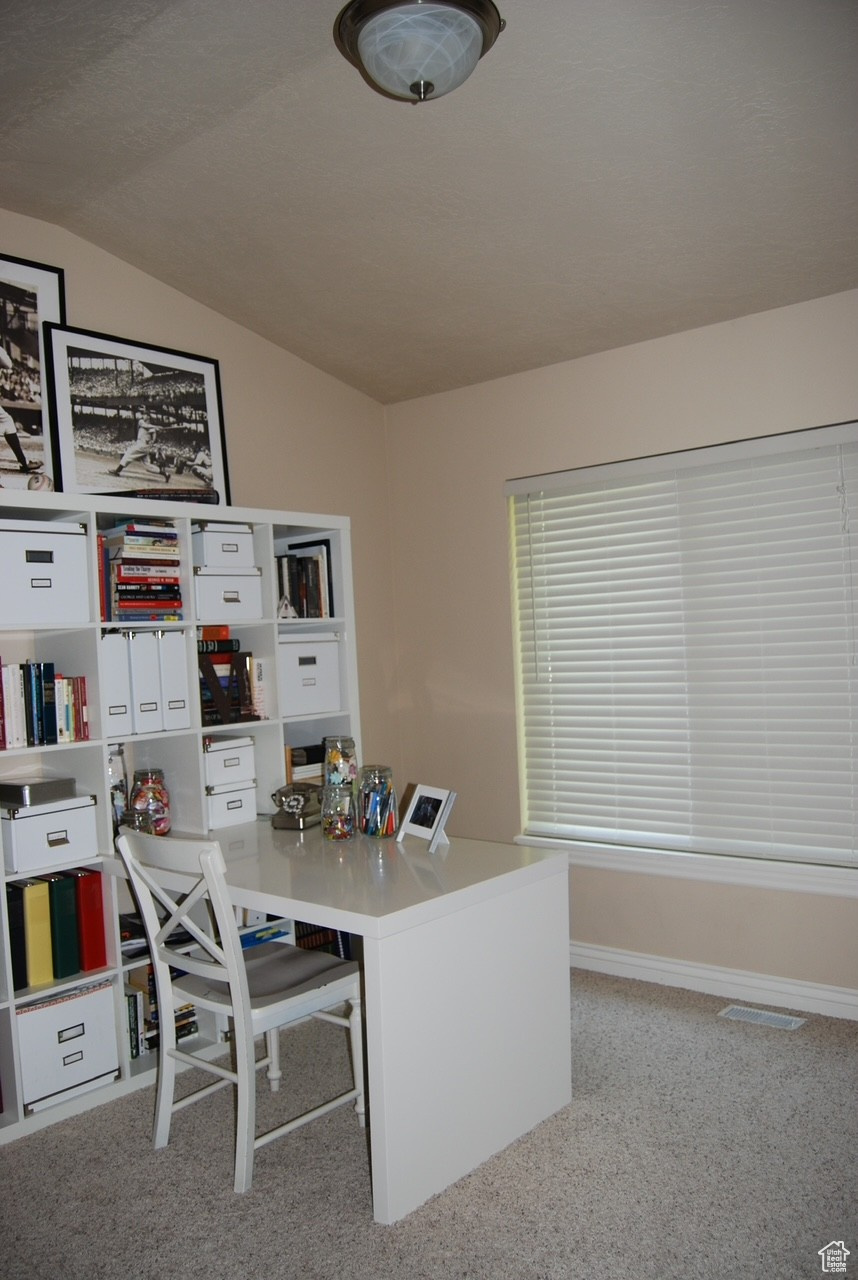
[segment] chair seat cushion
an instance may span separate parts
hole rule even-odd
[[[272,942],[250,948],[245,954],[245,965],[251,1002],[257,1008],[281,1001],[286,997],[304,994],[326,984],[357,975],[359,971],[358,962],[342,960],[325,952],[310,950],[287,944]],[[174,990],[187,995],[193,1000],[208,1000],[229,1005],[230,999],[227,982],[184,974],[174,982]]]

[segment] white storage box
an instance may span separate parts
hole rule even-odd
[[[79,524],[4,520],[0,520],[0,561],[3,565],[3,615],[23,625],[37,624],[62,625],[90,622],[90,616],[85,529]]]
[[[205,777],[206,784],[213,787],[226,785],[233,786],[238,783],[255,780],[254,744],[252,737],[224,737],[207,739],[203,742]]]
[[[40,1103],[62,1101],[69,1091],[78,1092],[114,1078],[118,1071],[118,1059],[112,987],[108,983],[74,989],[57,997],[16,1009],[24,1103],[30,1110],[37,1110]]]
[[[230,572],[214,567],[194,567],[194,582],[198,621],[229,622],[261,619],[263,615],[262,605],[261,570],[255,567],[239,569]]]
[[[281,717],[309,714],[325,714],[341,710],[339,658],[339,641],[332,637],[282,638],[278,646],[278,679]]]
[[[256,792],[255,779],[250,781],[206,787],[209,828],[214,829],[255,821],[257,816],[256,807]]]
[[[0,809],[0,824],[6,872],[27,874],[69,863],[90,860],[99,854],[96,824],[95,796],[87,795],[52,803]]]
[[[205,522],[192,527],[192,547],[193,565],[227,568],[255,566],[251,525],[214,522]]]

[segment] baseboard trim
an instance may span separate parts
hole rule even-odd
[[[570,945],[570,963],[572,967],[697,991],[764,1005],[858,1021],[858,990],[838,987],[662,957],[572,941]]]

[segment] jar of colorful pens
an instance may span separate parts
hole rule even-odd
[[[357,803],[359,827],[361,833],[374,838],[385,838],[395,836],[398,822],[397,807],[392,771],[388,766],[368,765],[362,767],[359,774]]]

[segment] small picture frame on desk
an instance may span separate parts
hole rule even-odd
[[[396,836],[397,841],[402,841],[406,835],[416,836],[429,842],[429,852],[433,852],[440,846],[450,844],[445,832],[445,827],[456,798],[456,792],[419,784],[414,789],[412,796]]]

